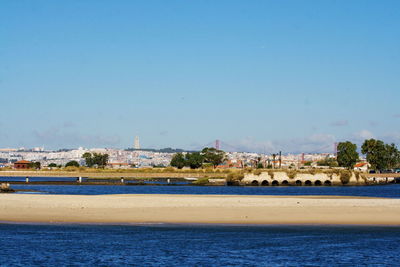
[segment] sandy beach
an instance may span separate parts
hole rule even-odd
[[[194,195],[99,195],[95,196],[79,195],[34,195],[12,194],[0,194],[0,221],[15,222],[70,223],[108,223],[112,224],[127,223],[191,223],[246,224],[335,224],[400,225],[400,199],[323,196],[270,196]]]

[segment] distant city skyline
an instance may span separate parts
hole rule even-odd
[[[333,143],[348,140],[360,145],[364,139],[375,138],[400,145],[400,113],[399,109],[400,89],[400,1],[394,1],[272,1],[124,1],[20,1],[4,0],[0,5],[0,147],[44,147],[50,149],[86,147],[128,148],[134,146],[134,136],[140,136],[140,147],[196,149],[218,140],[244,151],[271,153],[281,150],[286,153],[334,152]]]

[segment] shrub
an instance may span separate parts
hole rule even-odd
[[[308,172],[313,175],[315,175],[317,172],[317,170],[315,169],[309,169]]]
[[[70,161],[64,166],[67,167],[79,167],[80,165],[77,161],[73,160],[71,161]]]
[[[297,174],[297,171],[295,170],[290,170],[286,171],[287,175],[290,179],[294,179]]]
[[[261,169],[257,169],[253,171],[253,174],[258,176],[262,174],[262,170]]]
[[[344,183],[344,185],[349,183],[350,181],[351,175],[352,173],[350,171],[342,170],[340,174],[340,179],[342,183],[343,185]]]
[[[226,180],[229,182],[237,181],[241,181],[244,177],[244,174],[241,172],[237,172],[235,173],[231,173],[227,175]]]

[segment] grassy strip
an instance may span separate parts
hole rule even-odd
[[[179,169],[171,167],[161,168],[141,168],[119,169],[112,169],[104,168],[106,169],[98,168],[76,167],[64,167],[66,168],[43,169],[40,171],[53,172],[68,172],[91,173],[196,173],[200,174],[205,173],[224,173],[226,174],[239,171],[235,169],[216,169],[212,168],[196,169]],[[0,168],[0,172],[2,171],[6,172],[7,171],[16,171],[15,169],[9,168]],[[20,170],[23,171],[36,171],[38,170],[32,169]]]

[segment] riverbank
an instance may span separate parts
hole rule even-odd
[[[41,178],[48,177],[49,179],[58,178],[73,178],[77,179],[81,178],[83,182],[112,183],[126,181],[134,181],[138,182],[153,181],[160,181],[167,182],[168,180],[185,181],[197,181],[196,184],[207,185],[240,185],[263,186],[277,186],[281,185],[286,186],[290,185],[299,186],[329,186],[334,185],[338,186],[345,185],[369,185],[395,183],[400,183],[400,174],[369,174],[337,169],[321,169],[293,170],[239,169],[201,169],[193,170],[187,169],[183,170],[175,169],[170,167],[166,168],[126,169],[121,170],[105,169],[95,169],[82,167],[69,169],[68,168],[57,170],[0,170],[0,176],[3,182],[14,183],[12,179],[6,178],[20,178],[32,180],[36,177]]]
[[[135,223],[195,223],[236,224],[336,224],[387,225],[400,225],[400,199],[327,196],[266,196],[206,195],[99,195],[95,196],[79,195],[35,195],[1,194],[0,199],[0,221],[23,222],[60,223],[107,223],[112,224]]]
[[[162,171],[155,171],[144,169],[142,171],[130,170],[99,170],[95,172],[93,169],[90,169],[86,171],[57,171],[59,170],[49,171],[42,170],[36,171],[28,171],[18,170],[10,171],[8,170],[0,171],[0,176],[3,177],[72,177],[76,178],[79,177],[83,177],[101,179],[119,179],[122,177],[126,179],[132,178],[133,179],[138,178],[142,179],[146,178],[150,179],[155,178],[187,178],[185,177],[202,178],[206,177],[209,178],[222,178],[227,176],[227,173],[218,170],[218,172],[196,172],[188,170],[175,172],[166,170]]]

